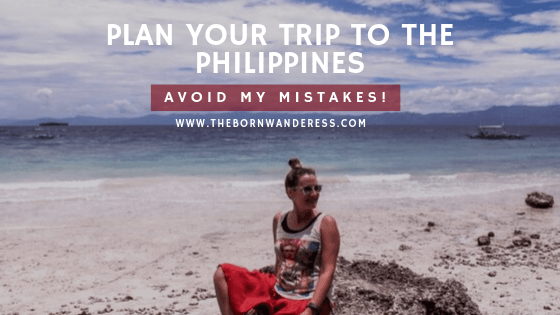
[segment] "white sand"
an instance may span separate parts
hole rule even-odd
[[[0,314],[41,314],[79,314],[86,306],[91,314],[111,308],[111,314],[128,314],[127,310],[150,308],[154,312],[214,315],[219,313],[213,293],[212,276],[218,263],[227,262],[257,268],[273,263],[271,222],[274,214],[291,206],[283,191],[281,180],[266,183],[185,178],[111,179],[78,188],[58,187],[0,189]],[[405,181],[364,183],[324,179],[325,188],[319,205],[321,210],[335,216],[342,236],[341,255],[348,259],[393,260],[417,273],[442,279],[454,278],[463,283],[483,314],[560,314],[560,215],[557,206],[548,210],[534,210],[524,204],[525,195],[536,189],[560,197],[560,186],[550,182],[514,183],[484,180],[488,185],[479,189],[482,183],[465,181],[457,185],[455,178],[443,178],[441,184],[433,185],[404,178]],[[478,266],[475,259],[488,256],[476,244],[476,238],[494,231],[493,248],[507,254],[489,262],[508,262],[514,266]],[[537,232],[540,236],[529,249],[505,249],[511,244],[516,228],[526,236]],[[430,220],[437,225],[428,232],[424,230]],[[446,256],[456,259],[445,267]],[[546,251],[533,253],[537,244]],[[411,246],[410,250],[398,250],[401,245]],[[471,265],[458,264],[458,260],[470,261]],[[487,275],[492,271],[498,272],[494,278]]]

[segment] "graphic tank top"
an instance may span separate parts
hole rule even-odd
[[[322,220],[324,215],[320,213],[303,229],[298,231],[294,231],[289,229],[286,222],[287,212],[282,215],[276,230],[276,236],[275,251],[278,262],[278,268],[276,272],[277,282],[275,286],[276,292],[283,297],[295,300],[302,300],[312,298],[318,280],[321,263],[321,234],[320,229]]]

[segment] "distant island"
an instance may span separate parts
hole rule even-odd
[[[313,112],[309,113],[289,112],[182,112],[156,114],[152,113],[141,117],[125,117],[105,118],[89,116],[81,116],[60,118],[56,117],[47,117],[29,120],[9,119],[0,119],[0,125],[36,126],[62,120],[73,126],[88,125],[161,125],[176,126],[175,119],[293,119],[327,119],[339,117],[358,119],[366,119],[366,125],[466,125],[471,126],[504,124],[508,126],[525,125],[560,125],[560,105],[540,106],[531,106],[517,105],[515,106],[495,106],[484,110],[455,113],[435,113],[425,114],[410,112],[356,113]]]
[[[66,122],[46,122],[44,123],[40,123],[39,126],[67,126],[70,124]]]

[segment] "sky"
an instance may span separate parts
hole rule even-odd
[[[22,2],[0,0],[0,119],[30,119],[42,117],[64,118],[77,116],[118,117],[136,117],[150,114],[150,84],[401,84],[401,111],[427,113],[483,110],[496,105],[520,105],[543,106],[560,104],[560,0],[486,1],[359,0],[339,1],[230,0],[218,1],[93,0],[89,1],[33,0]],[[309,73],[304,73],[296,66],[287,74],[281,66],[273,73],[212,73],[210,66],[197,73],[197,52],[223,53],[250,52],[252,64],[257,64],[259,52],[303,53],[361,52],[364,69],[359,73]],[[241,39],[241,24],[266,26],[265,45],[250,45],[250,31],[247,44],[236,46],[227,38],[222,45],[211,45],[204,37],[205,28],[213,24],[221,24],[229,30],[230,24],[238,26],[236,36]],[[118,24],[124,34],[124,24],[129,24],[129,39],[136,40],[141,24],[146,24],[155,43],[156,24],[172,25],[172,44],[150,45],[146,39],[136,45],[124,45],[124,35],[114,40],[108,45],[109,24]],[[322,45],[298,45],[293,31],[287,46],[279,24],[307,24],[312,28],[311,41],[316,41],[315,25],[322,24]],[[367,40],[367,28],[377,24],[386,25],[390,38],[382,45],[374,45]],[[434,23],[439,31],[434,46],[427,37],[424,45],[420,45],[419,26],[424,23],[428,31]],[[328,45],[324,45],[326,24],[337,24],[341,33]],[[453,41],[453,45],[441,45],[440,28],[442,24],[453,24],[446,39]],[[204,24],[196,46],[186,24]],[[366,24],[361,45],[356,45],[356,33],[351,24]],[[407,33],[402,24],[418,24],[412,32],[411,45],[407,45]],[[371,34],[378,41],[384,36],[380,29]],[[220,35],[214,31],[212,39],[217,40]]]

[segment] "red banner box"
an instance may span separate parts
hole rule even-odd
[[[151,111],[400,111],[400,85],[151,85]]]

